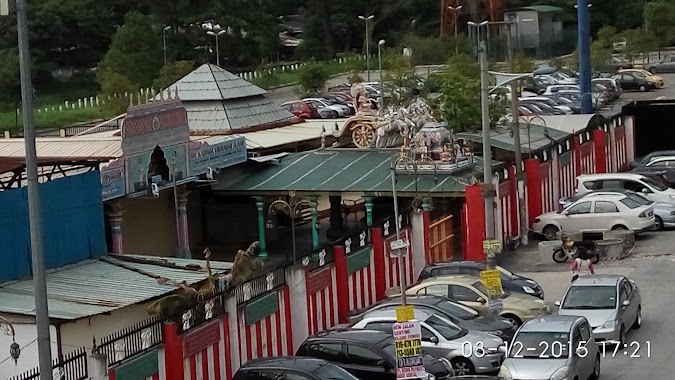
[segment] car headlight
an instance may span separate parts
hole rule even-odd
[[[618,320],[608,320],[603,324],[602,328],[614,328],[617,326],[618,322]]]
[[[550,379],[551,380],[566,380],[568,373],[569,367],[567,366],[563,366],[553,373],[553,374]]]
[[[529,294],[533,294],[537,293],[530,287],[528,286],[524,286],[522,287],[525,292]]]
[[[505,366],[501,366],[501,367],[498,374],[498,379],[503,380],[513,380],[512,376],[509,370]]]
[[[503,332],[500,330],[496,330],[492,331],[487,331],[486,333],[500,337],[504,336],[503,335]]]
[[[675,199],[675,195],[670,195],[671,200],[672,199]]]
[[[653,85],[654,83],[650,81],[648,81],[647,84],[649,85]]]
[[[436,380],[436,378],[433,374],[429,373],[427,373],[427,380]]]

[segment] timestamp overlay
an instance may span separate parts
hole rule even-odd
[[[652,346],[651,341],[628,341],[621,343],[614,341],[603,341],[598,343],[599,352],[602,358],[614,358],[623,357],[635,359],[642,358],[652,358]]]

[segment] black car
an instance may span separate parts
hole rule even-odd
[[[629,167],[634,168],[644,166],[651,162],[653,159],[661,157],[671,156],[675,156],[675,150],[662,150],[660,151],[656,151],[649,153],[649,154],[639,158],[637,158],[633,161],[629,163]]]
[[[380,331],[366,330],[335,329],[318,333],[306,339],[297,351],[295,356],[311,357],[325,360],[336,364],[360,379],[365,380],[396,380],[396,350],[392,334]],[[426,371],[439,380],[445,380],[454,375],[451,362],[444,358],[438,359],[428,355],[423,355],[423,361]]]
[[[638,90],[642,92],[645,92],[656,88],[656,84],[648,79],[641,77],[634,73],[630,72],[624,72],[611,77],[616,80],[617,80],[620,85],[622,90]]]
[[[480,277],[480,272],[487,269],[487,263],[484,261],[449,261],[447,262],[441,262],[429,265],[424,268],[420,274],[418,280],[422,280],[431,277],[442,275],[462,274]],[[540,285],[534,280],[515,274],[498,265],[496,269],[500,270],[502,286],[504,290],[516,293],[529,294],[544,300],[544,292]]]
[[[446,297],[431,295],[419,295],[413,296],[409,295],[407,297],[407,303],[416,307],[414,308],[425,310],[431,313],[438,314],[443,316],[458,326],[471,331],[480,331],[489,333],[500,337],[505,341],[510,341],[515,334],[516,327],[505,319],[497,316],[487,314],[483,314],[462,304],[453,301]],[[356,322],[362,319],[365,313],[377,310],[394,310],[400,306],[400,300],[396,299],[385,299],[375,304],[368,308],[354,311],[349,317],[350,322]]]
[[[645,166],[641,166],[633,169],[630,172],[648,176],[656,180],[665,186],[675,188],[675,169],[673,168],[653,166],[649,167]]]
[[[297,357],[267,357],[252,360],[245,363],[234,375],[233,380],[271,380],[275,379],[298,380],[323,380],[327,379],[336,380],[358,380],[353,375],[336,365],[320,359]]]

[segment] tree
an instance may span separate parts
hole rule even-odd
[[[651,51],[656,49],[657,43],[653,35],[648,34],[641,28],[627,30],[621,34],[626,40],[626,45],[623,52],[627,59],[633,62],[638,55]]]
[[[153,82],[153,88],[157,90],[161,90],[166,88],[188,74],[194,69],[195,63],[194,61],[173,61],[168,63],[160,69],[158,77]]]
[[[20,101],[19,57],[17,51],[14,49],[7,49],[0,52],[0,105],[7,105],[6,109],[16,109]]]
[[[324,87],[330,76],[328,69],[326,68],[324,64],[317,62],[314,62],[304,65],[300,71],[300,95],[313,95],[319,93]]]
[[[596,71],[602,71],[603,68],[612,57],[612,52],[611,48],[607,48],[604,41],[596,40],[591,43],[590,50],[590,54],[591,66],[592,70]]]
[[[103,60],[99,65],[99,70],[115,72],[126,78],[131,82],[142,87],[150,87],[162,64],[163,54],[161,36],[153,27],[151,18],[138,12],[130,12],[125,17],[125,24],[118,29],[113,38],[110,47]]]
[[[617,35],[617,29],[612,26],[604,26],[598,31],[597,36],[597,40],[601,43],[604,48],[609,49],[613,49],[613,43],[617,41],[618,36]]]
[[[103,70],[98,73],[98,81],[101,88],[99,96],[103,99],[104,105],[100,108],[105,117],[113,117],[125,113],[131,101],[123,95],[128,94],[134,94],[139,90],[139,86],[130,81],[128,78],[116,72],[109,70]]]
[[[384,92],[387,97],[387,105],[399,107],[408,105],[414,99],[416,95],[414,90],[424,90],[418,85],[422,79],[412,71],[409,57],[403,55],[398,53],[397,49],[388,49],[384,52],[383,61],[383,67],[386,71],[383,82]]]
[[[670,3],[662,1],[656,1],[645,4],[643,17],[645,22],[645,28],[647,32],[655,37],[658,49],[660,49],[664,47],[672,40],[675,29],[675,6]]]

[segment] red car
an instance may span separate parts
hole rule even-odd
[[[282,104],[282,108],[283,108],[290,112],[297,117],[304,119],[317,119],[321,118],[319,114],[318,109],[311,103],[298,100],[299,101],[295,101],[287,102]]]

